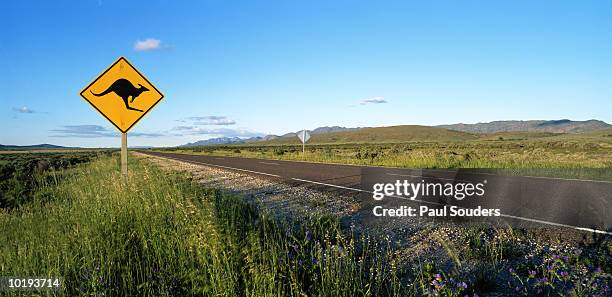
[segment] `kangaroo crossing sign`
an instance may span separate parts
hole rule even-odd
[[[141,119],[165,96],[134,67],[123,57],[121,57],[109,67],[92,82],[80,92],[80,96],[99,112],[117,128],[123,133],[126,133]]]

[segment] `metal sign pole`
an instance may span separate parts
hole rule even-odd
[[[306,133],[304,129],[302,132],[303,151],[303,155],[305,155],[305,133]]]
[[[127,164],[127,133],[122,133],[121,136],[121,172],[124,179],[127,180],[128,169]]]

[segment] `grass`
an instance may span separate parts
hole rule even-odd
[[[146,161],[131,157],[129,178],[124,183],[119,173],[119,157],[102,155],[91,162],[60,171],[48,172],[58,177],[38,184],[36,191],[45,193],[47,200],[34,199],[14,208],[0,208],[0,276],[62,276],[66,285],[57,295],[132,296],[462,296],[477,292],[506,291],[506,282],[519,287],[521,295],[537,294],[538,290],[554,295],[585,296],[603,292],[610,279],[611,244],[608,237],[596,241],[597,249],[584,247],[585,254],[595,252],[590,257],[557,255],[544,252],[528,257],[523,248],[531,246],[525,234],[509,229],[494,229],[484,226],[467,227],[459,244],[432,235],[452,261],[450,266],[436,260],[436,254],[405,250],[390,238],[372,238],[348,228],[342,228],[338,218],[323,215],[292,218],[269,212],[241,196],[203,187],[191,180],[188,174],[162,170]],[[403,252],[418,253],[416,262],[403,265]],[[577,286],[583,280],[589,283],[589,288]],[[557,266],[552,270],[548,269],[552,260]],[[572,266],[578,271],[566,276]],[[556,279],[544,284],[543,277]],[[509,272],[508,267],[516,267],[516,272]]]
[[[340,229],[338,220],[327,217],[314,217],[304,221],[280,220],[239,197],[200,187],[183,174],[163,172],[146,162],[131,161],[129,180],[123,184],[119,172],[118,158],[103,157],[88,164],[64,171],[62,181],[42,184],[39,189],[54,197],[49,201],[33,201],[18,208],[0,210],[0,275],[37,276],[63,276],[66,285],[62,295],[88,294],[114,296],[187,295],[206,296],[362,296],[381,295],[402,290],[399,280],[384,256],[391,250],[391,243],[378,243],[346,234]]]
[[[100,155],[108,154],[112,151],[105,150],[91,151],[53,152],[46,152],[28,153],[0,154],[0,208],[16,207],[34,199],[45,199],[44,192],[35,192],[39,184],[45,183],[47,179],[55,179],[60,177],[53,172],[78,164],[86,162]]]

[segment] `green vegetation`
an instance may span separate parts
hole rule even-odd
[[[124,296],[180,295],[219,296],[297,296],[380,295],[399,289],[399,282],[384,257],[391,243],[380,244],[346,235],[342,232],[336,219],[325,217],[312,218],[300,222],[278,219],[237,196],[225,195],[217,190],[205,189],[192,182],[183,174],[163,172],[145,162],[131,162],[128,183],[122,183],[117,158],[104,157],[89,164],[64,171],[60,182],[41,183],[38,191],[46,191],[52,198],[45,201],[36,200],[15,209],[0,211],[0,275],[62,276],[66,279],[65,295],[86,294]]]
[[[30,153],[0,154],[0,208],[4,208],[15,207],[35,199],[45,199],[45,192],[33,192],[36,188],[58,178],[55,172],[62,169],[73,166],[80,163],[86,162],[100,154],[108,154],[108,152],[97,151],[91,151],[87,152],[55,153]]]
[[[332,296],[461,296],[494,291],[515,291],[505,283],[520,287],[516,292],[524,295],[542,292],[553,295],[582,295],[605,294],[610,280],[610,263],[612,247],[608,237],[596,242],[596,247],[584,247],[584,254],[558,255],[542,250],[534,256],[530,235],[524,232],[480,226],[467,229],[456,243],[437,237],[435,230],[424,230],[431,241],[423,251],[412,244],[406,249],[389,237],[379,238],[369,237],[350,228],[342,228],[338,218],[324,216],[292,218],[268,211],[238,195],[205,188],[193,181],[188,174],[162,170],[147,161],[131,158],[129,178],[123,182],[119,172],[119,157],[102,156],[88,163],[54,173],[56,178],[37,184],[34,192],[46,192],[47,200],[35,199],[12,209],[0,209],[0,276],[60,276],[65,278],[65,288],[59,295],[132,296]],[[437,242],[452,261],[443,265],[435,259],[441,254],[428,252]],[[579,285],[585,279],[590,287]]]

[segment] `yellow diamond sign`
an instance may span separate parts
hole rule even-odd
[[[134,67],[123,57],[121,57],[109,67],[92,82],[80,92],[81,96],[116,127],[125,134],[158,103],[165,96],[152,84]]]

